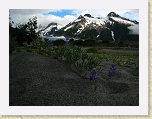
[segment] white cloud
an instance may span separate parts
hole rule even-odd
[[[139,21],[139,10],[138,9],[134,9],[132,10],[128,10],[121,15],[123,17],[129,18],[130,20],[134,20]],[[129,14],[126,14],[127,13]]]
[[[139,25],[138,24],[133,26],[128,27],[129,30],[132,30],[128,33],[130,34],[139,35]]]
[[[70,22],[75,20],[76,18],[76,17],[69,15],[64,16],[64,18],[63,18],[56,16],[52,15],[46,16],[41,16],[43,15],[39,16],[38,17],[38,23],[45,27],[49,24],[49,23],[54,22],[58,23],[60,27],[62,27],[69,23]]]
[[[42,24],[42,27],[46,27],[50,22],[56,22],[62,26],[62,27],[69,23],[70,22],[76,19],[79,15],[90,14],[95,17],[97,16],[102,17],[103,17],[107,16],[110,12],[114,12],[120,15],[121,16],[126,17],[132,20],[138,20],[138,17],[139,11],[135,9],[131,10],[127,10],[127,9],[124,10],[120,9],[122,10],[103,9],[75,9],[74,8],[73,13],[76,14],[75,16],[69,15],[64,16],[63,18],[58,16],[50,15],[42,15],[44,14],[48,14],[49,12],[56,11],[62,11],[59,9],[10,9],[10,13],[12,21],[16,22],[17,23],[23,23],[28,22],[28,20],[34,16],[36,16],[38,19],[38,25]],[[128,12],[131,13],[127,15],[124,13]]]
[[[47,10],[43,9],[36,9],[38,10],[34,9],[36,10],[29,9],[31,10],[27,9],[10,9],[10,12],[11,20],[15,22],[16,23],[23,23],[28,22],[29,19],[34,17],[35,16],[36,16],[38,21],[38,25],[40,25],[41,23],[42,27],[46,27],[50,22],[56,22],[61,26],[63,27],[64,26],[75,19],[76,19],[76,17],[71,15],[67,15],[63,17],[65,18],[57,17],[59,16],[49,15],[44,15],[42,14],[46,14],[52,11],[61,11],[59,10],[54,10],[50,9],[52,10],[46,9]]]
[[[59,9],[10,9],[10,14],[23,15],[27,15],[40,14],[51,12],[60,11]]]
[[[121,16],[125,14],[126,12],[130,12],[131,14],[136,15],[140,12],[139,11],[135,9],[131,10],[127,9],[121,10],[123,9],[116,9],[118,10],[114,9],[93,9],[85,10],[81,9],[83,10],[79,9],[74,10],[72,11],[78,15],[82,14],[83,15],[87,13],[91,14],[93,16],[99,16],[103,17],[107,16],[110,12],[115,12],[115,13],[120,15]]]

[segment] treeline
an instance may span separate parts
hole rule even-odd
[[[16,46],[23,46],[23,42],[24,44],[25,42],[30,45],[33,41],[33,46],[34,44],[34,40],[37,39],[40,33],[38,30],[37,32],[38,28],[37,21],[37,17],[33,17],[32,19],[28,19],[30,20],[26,23],[20,23],[15,26],[14,28],[13,26],[13,22],[12,22],[10,17],[9,26],[9,47],[10,52],[12,52]]]
[[[69,45],[76,46],[85,46],[83,47],[88,46],[92,46],[107,47],[128,47],[139,48],[139,43],[137,42],[122,42],[124,41],[116,42],[112,42],[108,40],[103,40],[102,41],[100,40],[87,39],[85,40],[78,39],[80,40],[75,40],[71,38],[69,41]],[[52,45],[57,46],[63,46],[65,43],[66,42],[62,39],[57,39],[59,40],[52,41]]]

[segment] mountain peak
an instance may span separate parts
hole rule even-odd
[[[60,29],[57,29],[57,27],[54,22],[52,25],[52,26],[45,30],[45,31],[48,30],[46,35],[52,35],[54,32],[54,35],[59,36],[64,35],[64,36],[80,38],[81,39],[85,39],[90,38],[100,40],[104,40],[119,41],[123,41],[127,39],[129,39],[125,37],[128,36],[128,27],[130,26],[134,26],[136,23],[136,21],[132,21],[126,18],[120,16],[114,12],[110,12],[106,17],[93,17],[93,16],[89,14],[81,15],[76,19]],[[134,39],[136,40],[137,39],[138,41],[138,37]],[[121,35],[124,34],[126,35]]]
[[[81,19],[84,18],[81,14],[77,19]]]
[[[42,34],[45,35],[49,36],[50,35],[54,34],[57,29],[58,24],[54,22],[50,22],[52,23],[49,23],[47,27],[42,30]]]
[[[107,16],[112,17],[121,17],[119,15],[114,12],[110,12]]]
[[[86,14],[83,16],[86,16],[90,18],[95,18],[90,15],[91,14]]]

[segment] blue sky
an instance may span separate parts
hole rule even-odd
[[[56,23],[61,24],[57,27],[62,27],[66,25],[70,22],[75,20],[79,15],[90,14],[95,17],[105,17],[111,12],[116,12],[114,13],[118,14],[123,17],[127,18],[131,20],[134,20],[139,21],[139,10],[137,9],[103,9],[11,9],[9,10],[11,17],[11,18],[14,22],[18,23],[22,22],[21,21],[25,23],[26,22],[31,18],[34,16],[37,16],[38,20],[38,24],[41,24],[43,28],[44,27],[45,27],[51,22],[58,22]]]
[[[48,13],[44,13],[42,14],[47,16],[51,15],[58,16],[62,18],[64,18],[64,16],[69,15],[71,15],[76,16],[76,15],[73,11],[73,10],[64,9],[59,11],[53,11]]]

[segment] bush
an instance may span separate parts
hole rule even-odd
[[[88,53],[97,53],[98,52],[97,49],[94,48],[90,48],[85,51]]]
[[[11,52],[15,50],[16,50],[16,49],[18,45],[16,41],[16,37],[9,36],[9,54],[13,53]]]
[[[71,37],[70,42],[74,42],[74,39],[72,38]]]
[[[83,42],[82,40],[75,40],[73,43],[73,45],[82,46]]]
[[[48,46],[48,42],[45,38],[45,40],[38,40],[36,43],[36,47],[40,47],[38,48],[43,47],[44,48]]]
[[[109,44],[111,42],[108,40],[102,40],[102,43],[106,43]]]
[[[53,41],[53,45],[58,46],[62,46],[66,43],[65,42],[63,39],[60,39]]]
[[[119,42],[118,46],[121,47],[125,46],[123,45],[125,44],[121,41],[122,42]]]
[[[33,19],[28,19],[30,20],[26,23],[21,23],[17,24],[15,28],[14,28],[11,26],[10,25],[9,32],[12,36],[16,36],[16,40],[18,44],[18,45],[23,46],[23,43],[26,42],[27,42],[29,46],[31,42],[33,42],[37,37],[38,39],[39,33],[40,32],[36,30],[38,30],[37,21],[37,17],[33,17]]]
[[[103,40],[102,43],[104,46],[109,47],[110,45],[110,40]]]
[[[98,40],[96,40],[94,46],[102,46],[102,41]]]
[[[139,48],[139,43],[130,43],[130,47],[135,48]]]
[[[70,40],[70,44],[73,45],[74,43],[74,39],[72,37]]]
[[[83,42],[83,46],[93,46],[95,44],[95,40],[88,39]]]

